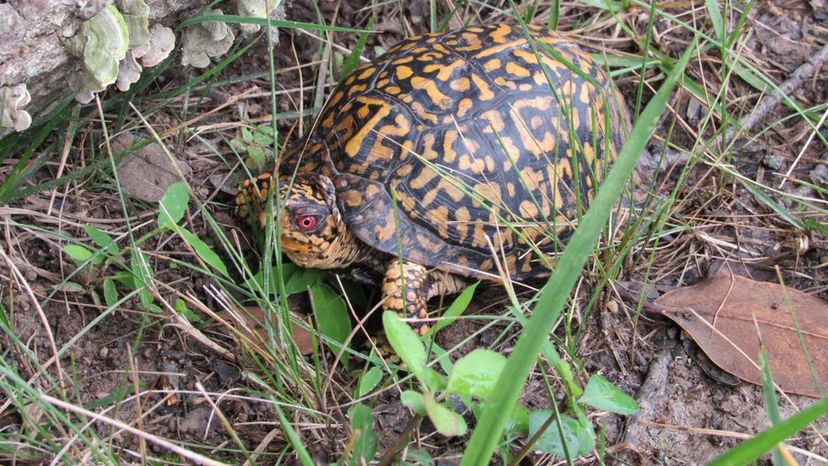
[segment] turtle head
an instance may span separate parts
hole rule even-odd
[[[281,232],[282,249],[294,263],[306,267],[324,269],[343,268],[361,259],[363,247],[348,230],[337,206],[336,193],[333,183],[327,176],[316,173],[297,174],[292,184],[286,179],[281,181],[279,197],[282,201]],[[236,200],[239,215],[260,228],[265,228],[267,224],[266,206],[263,201],[268,195],[273,186],[272,173],[266,172],[259,176],[242,182]]]
[[[282,249],[293,262],[304,267],[327,269],[346,267],[355,261],[357,253],[360,248],[358,242],[348,229],[337,206],[336,193],[333,183],[328,177],[320,174],[303,174],[297,176],[292,185],[284,181],[280,189],[284,205],[284,209],[281,220],[281,231]]]

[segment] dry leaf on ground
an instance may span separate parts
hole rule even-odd
[[[268,337],[264,326],[265,318],[263,310],[257,306],[246,306],[243,311],[231,314],[226,311],[221,311],[216,314],[229,321],[237,324],[236,329],[253,341],[266,342]],[[293,339],[302,355],[312,354],[314,347],[313,340],[308,330],[296,324],[292,324],[292,331]],[[245,320],[241,323],[239,319]],[[255,331],[256,335],[251,334]]]
[[[714,363],[724,370],[750,383],[761,384],[761,375],[757,365],[760,337],[766,349],[774,381],[786,392],[817,397],[821,395],[814,382],[815,377],[823,390],[828,387],[828,302],[796,290],[773,283],[755,281],[735,275],[717,274],[697,285],[675,289],[658,298],[655,303],[662,307],[659,312],[674,321],[686,331]]]
[[[157,143],[151,143],[124,158],[118,166],[119,180],[124,190],[134,197],[150,202],[156,202],[160,201],[167,188],[175,182],[180,180],[182,175],[185,178],[191,174],[191,168],[183,160],[176,160],[179,169],[174,166],[165,152]],[[124,149],[133,144],[134,136],[130,133],[125,133],[116,139],[113,147],[116,151]]]

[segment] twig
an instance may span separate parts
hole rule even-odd
[[[226,466],[226,463],[213,460],[207,457],[181,447],[169,441],[138,429],[121,421],[105,416],[96,413],[42,393],[38,396],[44,401],[57,407],[77,414],[82,415],[115,427],[121,429],[157,445],[196,463],[212,466]]]
[[[775,91],[765,98],[747,115],[740,120],[738,126],[729,128],[725,134],[725,144],[730,143],[737,129],[744,131],[749,131],[787,96],[820,69],[828,58],[828,44],[806,62],[799,66],[786,81],[781,84]]]

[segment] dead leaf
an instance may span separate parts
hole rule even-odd
[[[158,202],[170,185],[181,179],[181,175],[186,178],[191,174],[191,169],[184,161],[176,160],[178,171],[164,151],[157,143],[152,143],[125,157],[120,163],[118,167],[119,180],[124,190],[132,196],[150,202]],[[135,137],[130,133],[124,133],[115,140],[113,147],[116,151],[125,149],[132,145]]]
[[[786,392],[816,397],[822,396],[815,386],[803,343],[811,360],[816,378],[823,389],[828,388],[828,302],[796,290],[769,282],[759,282],[735,275],[717,274],[697,285],[675,289],[655,300],[661,308],[657,311],[674,321],[685,330],[717,366],[747,382],[761,385],[761,376],[758,366],[760,336],[766,350],[774,381]]]
[[[261,308],[257,306],[246,306],[243,311],[231,314],[226,311],[221,311],[216,314],[228,321],[236,324],[236,329],[244,335],[254,341],[267,342],[267,334],[265,326],[264,328],[265,317]],[[313,353],[313,341],[309,332],[304,328],[296,324],[292,324],[292,333],[294,341],[301,354],[306,355]],[[239,319],[244,319],[244,322],[239,322]],[[255,331],[255,335],[250,333]]]

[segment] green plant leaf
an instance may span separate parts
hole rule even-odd
[[[508,419],[505,428],[505,432],[507,436],[516,436],[527,435],[529,431],[529,412],[527,408],[521,404],[517,404]],[[472,404],[471,408],[476,418],[480,417],[486,408],[487,403],[483,402],[482,403]]]
[[[383,316],[383,325],[388,340],[395,352],[406,365],[408,370],[411,371],[421,384],[426,384],[424,373],[426,366],[426,350],[422,342],[410,326],[401,320],[397,313],[390,311],[384,311]]]
[[[358,397],[362,397],[374,389],[381,380],[382,376],[381,370],[376,366],[371,366],[363,375],[360,379],[358,389]]]
[[[199,314],[190,309],[185,300],[179,298],[175,300],[174,306],[175,310],[189,321],[196,323],[202,323],[203,320]]]
[[[422,448],[418,449],[414,448],[405,448],[405,458],[401,458],[406,462],[400,464],[415,466],[434,466],[434,461],[432,457],[428,452],[426,448]]]
[[[308,288],[320,281],[324,275],[323,271],[316,269],[310,269],[294,266],[292,273],[288,274],[283,271],[285,278],[285,289],[288,294],[293,294],[307,291]],[[275,273],[271,273],[271,277],[277,277]],[[283,264],[284,267],[290,264]],[[276,289],[275,285],[272,289]]]
[[[167,189],[159,203],[159,212],[157,222],[161,228],[168,229],[172,229],[172,224],[176,224],[184,217],[189,199],[189,194],[187,186],[183,181],[172,183]]]
[[[460,436],[465,434],[467,430],[467,426],[465,421],[462,416],[439,403],[434,399],[430,392],[426,392],[423,396],[423,404],[430,420],[438,432],[446,436]]]
[[[631,397],[617,388],[603,376],[596,374],[591,376],[586,386],[583,396],[579,399],[579,403],[591,406],[597,409],[603,410],[622,415],[629,415],[637,413],[640,409],[638,403]]]
[[[104,232],[91,225],[84,225],[83,229],[86,234],[93,242],[96,245],[105,251],[116,246],[114,239]]]
[[[401,400],[402,404],[410,409],[415,413],[419,415],[425,416],[427,414],[425,408],[422,394],[416,391],[410,390],[406,390],[401,393]]]
[[[490,396],[506,362],[506,358],[501,354],[491,350],[483,349],[476,349],[457,361],[449,375],[446,393],[454,394],[482,399],[486,399]]]
[[[374,417],[371,408],[362,403],[356,403],[349,411],[352,438],[355,438],[353,445],[353,455],[349,464],[354,465],[369,464],[376,454],[378,449],[378,439],[373,431],[374,425]]]
[[[582,456],[589,453],[594,447],[594,433],[591,427],[583,424],[576,419],[561,414],[560,423],[563,430],[563,436],[557,422],[552,421],[544,432],[540,436],[533,448],[561,457],[567,457],[562,441],[566,443],[566,448],[571,457]],[[529,437],[533,436],[541,429],[553,413],[550,409],[530,412],[528,416],[529,420]]]
[[[828,225],[819,222],[819,221],[807,218],[802,221],[804,226],[807,231],[814,231],[826,236],[828,236]]]
[[[470,302],[479,283],[480,282],[475,282],[463,290],[454,300],[447,310],[442,315],[435,325],[430,330],[429,334],[434,334],[454,322],[454,320],[466,310]]]
[[[92,259],[94,255],[93,252],[84,246],[77,244],[71,244],[64,246],[63,250],[73,260],[78,263],[83,263]]]
[[[187,243],[203,261],[226,277],[230,276],[225,266],[218,255],[205,243],[196,235],[186,229],[177,226],[181,235]]]
[[[116,286],[114,280],[111,278],[105,278],[103,281],[103,289],[104,299],[108,307],[113,307],[117,303],[118,299],[118,294]]]
[[[310,286],[310,300],[320,332],[324,335],[340,344],[326,343],[334,354],[341,352],[341,344],[344,344],[351,330],[351,320],[345,302],[341,296],[324,283],[318,282]],[[343,353],[343,361],[347,362],[349,354]]]

